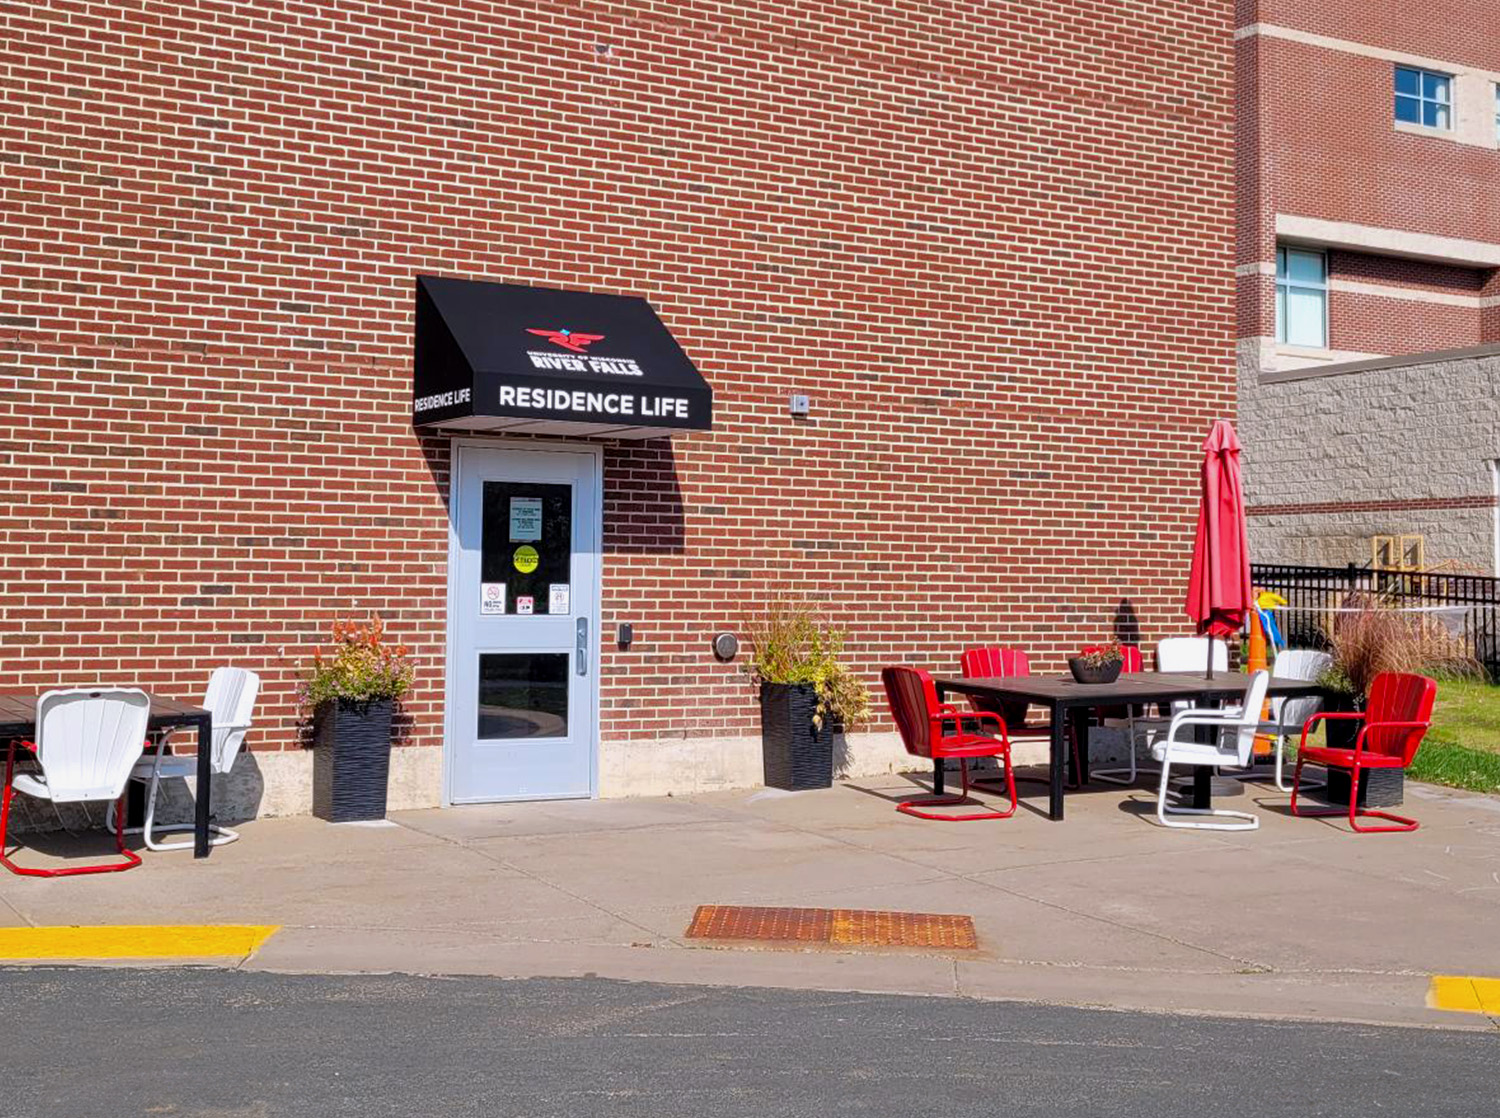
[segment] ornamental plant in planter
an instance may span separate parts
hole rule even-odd
[[[829,787],[833,779],[833,735],[861,724],[868,717],[869,697],[864,685],[839,659],[845,634],[828,626],[807,605],[780,605],[749,629],[753,652],[748,669],[759,686],[762,723],[764,782],[769,787],[793,790]]]
[[[1077,682],[1087,684],[1102,684],[1115,682],[1121,672],[1124,658],[1118,641],[1102,646],[1093,646],[1082,649],[1078,655],[1068,659],[1070,671]]]
[[[313,813],[331,823],[379,819],[385,817],[394,708],[413,686],[414,668],[405,646],[386,642],[383,623],[378,617],[365,625],[336,620],[332,631],[334,647],[331,653],[317,652],[299,691],[300,704],[313,721],[314,772],[313,777]]]
[[[1324,709],[1331,711],[1362,711],[1376,675],[1389,671],[1465,678],[1482,672],[1462,637],[1451,633],[1430,615],[1404,612],[1369,594],[1350,595],[1343,605],[1349,612],[1338,613],[1324,631],[1334,661],[1317,682],[1332,694]],[[1361,772],[1360,805],[1373,807],[1394,806],[1403,802],[1404,774],[1400,769],[1372,769]],[[1361,724],[1352,720],[1322,720],[1327,745],[1334,748],[1354,749]],[[1329,803],[1347,805],[1350,792],[1347,771],[1331,770],[1324,797]]]

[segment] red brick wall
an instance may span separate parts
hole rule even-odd
[[[4,10],[4,200],[0,392],[0,687],[105,679],[192,694],[218,662],[253,665],[266,676],[257,747],[293,746],[295,669],[335,615],[379,612],[422,659],[412,741],[440,739],[448,445],[409,430],[412,276],[422,272],[647,294],[717,390],[715,432],[607,452],[604,632],[633,621],[636,646],[604,656],[607,736],[740,732],[756,725],[744,676],[712,660],[707,641],[780,592],[819,598],[851,633],[850,653],[869,679],[890,659],[951,668],[965,642],[1004,639],[1056,657],[1105,631],[1128,599],[1148,636],[1180,630],[1198,443],[1210,419],[1233,412],[1231,4],[1190,0],[891,5],[541,3],[115,4],[61,1]],[[810,421],[785,416],[792,390],[814,397]]]
[[[1392,108],[1392,62],[1270,36],[1242,38],[1238,51],[1240,97],[1253,102],[1258,127],[1241,156],[1255,158],[1261,170],[1257,189],[1241,193],[1239,260],[1242,264],[1273,260],[1275,214],[1280,213],[1500,244],[1500,209],[1494,205],[1494,184],[1500,180],[1500,151],[1394,130]],[[1363,0],[1264,0],[1241,2],[1241,26],[1257,21],[1452,63],[1500,70],[1500,42],[1492,33],[1494,12],[1489,0],[1442,0],[1434,5],[1379,4]],[[1331,342],[1336,348],[1396,354],[1473,344],[1484,336],[1479,309],[1336,295],[1330,310]],[[1239,329],[1242,336],[1274,333],[1273,285],[1263,279],[1242,279]],[[1439,292],[1454,290],[1455,277],[1403,261],[1382,265],[1391,274],[1367,282],[1398,283]],[[1458,269],[1458,286],[1475,295],[1488,273]]]
[[[1483,341],[1478,307],[1385,296],[1366,291],[1334,290],[1329,296],[1329,339],[1332,349],[1401,354],[1477,345]],[[1350,282],[1437,296],[1453,296],[1471,301],[1478,298],[1489,271],[1334,250],[1327,254],[1329,283]]]

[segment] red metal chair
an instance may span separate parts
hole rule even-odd
[[[949,757],[959,758],[962,789],[959,795],[938,795],[898,803],[897,811],[921,818],[942,821],[963,821],[1009,818],[1018,808],[1010,754],[1010,745],[1003,720],[990,713],[963,716],[956,708],[939,702],[931,676],[923,670],[901,666],[889,666],[882,671],[882,682],[895,721],[907,753],[940,762]],[[933,813],[922,809],[971,802],[967,760],[976,757],[999,757],[1003,764],[1010,805],[1008,810],[955,815]],[[994,737],[965,728],[964,721],[981,725],[992,721],[1000,736]]]
[[[1305,722],[1293,779],[1291,810],[1297,816],[1317,817],[1343,814],[1343,809],[1298,810],[1298,790],[1304,763],[1309,761],[1349,771],[1349,819],[1352,830],[1369,833],[1414,831],[1420,826],[1416,820],[1381,811],[1358,807],[1361,770],[1383,768],[1406,768],[1412,761],[1430,724],[1436,697],[1436,682],[1426,676],[1388,672],[1375,676],[1364,713],[1319,712]],[[1307,746],[1308,731],[1320,720],[1355,720],[1363,722],[1353,749]],[[1358,817],[1374,817],[1391,821],[1395,826],[1360,826]]]
[[[961,672],[965,678],[1003,678],[1030,675],[1029,656],[1023,649],[982,646],[966,649],[961,656]],[[976,713],[999,717],[1004,722],[1008,738],[1017,737],[1050,742],[1051,726],[1046,723],[1026,724],[1029,703],[1021,702],[996,703],[983,697],[970,695],[967,701]],[[1073,786],[1078,786],[1077,774],[1082,773],[1076,725],[1069,724],[1074,776]],[[984,787],[987,782],[975,781],[976,786]],[[1037,778],[1020,778],[1031,781]]]

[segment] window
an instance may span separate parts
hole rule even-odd
[[[1500,143],[1500,83],[1497,83],[1494,88],[1495,98],[1495,139]]]
[[[1323,252],[1290,248],[1278,248],[1276,259],[1276,340],[1284,344],[1324,349],[1327,344],[1327,283],[1326,258]]]
[[[1451,129],[1452,113],[1452,76],[1408,67],[1396,66],[1394,80],[1396,121],[1447,130]]]

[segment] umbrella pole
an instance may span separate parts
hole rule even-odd
[[[1214,678],[1213,663],[1214,659],[1213,646],[1214,639],[1210,633],[1206,639],[1207,652],[1206,679],[1211,680]]]

